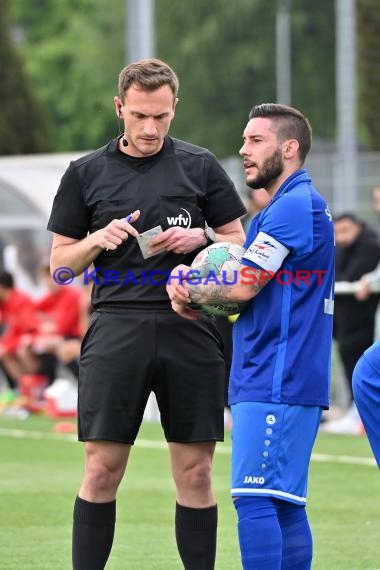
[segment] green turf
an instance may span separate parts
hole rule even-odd
[[[0,570],[69,570],[72,506],[82,473],[82,445],[73,441],[73,435],[54,436],[52,429],[55,423],[45,417],[33,416],[25,420],[14,420],[0,416]],[[308,510],[314,537],[314,557],[313,570],[380,570],[380,478],[378,469],[370,465],[355,465],[348,458],[372,458],[366,438],[320,434],[315,449],[315,457],[326,461],[312,461],[310,471]],[[120,490],[118,501],[118,521],[114,546],[107,570],[180,570],[173,531],[175,493],[169,470],[168,454],[161,446],[155,447],[148,442],[163,442],[161,430],[156,423],[143,424],[139,437],[140,443],[133,450],[128,470]],[[236,517],[229,497],[230,475],[230,440],[227,432],[225,443],[220,445],[215,461],[214,482],[219,504],[219,524],[217,570],[237,570],[241,569],[236,533]],[[20,430],[26,430],[30,437],[24,437]]]

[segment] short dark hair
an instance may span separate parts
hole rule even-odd
[[[2,286],[7,289],[13,289],[14,285],[14,279],[12,274],[8,272],[4,271],[0,273],[0,286]]]
[[[120,73],[118,86],[119,92],[119,96],[123,101],[126,91],[134,84],[144,91],[153,91],[165,85],[169,86],[173,93],[174,98],[177,97],[179,86],[179,81],[177,76],[173,69],[168,64],[161,60],[154,58],[148,58],[132,63],[123,68]]]
[[[339,222],[344,220],[348,220],[355,224],[359,226],[363,225],[363,221],[357,217],[357,215],[351,212],[344,212],[333,217],[333,222]]]
[[[271,119],[275,124],[275,130],[278,141],[283,142],[289,139],[296,139],[299,143],[299,155],[302,163],[304,162],[311,148],[312,136],[312,129],[309,120],[298,110],[292,107],[286,105],[273,103],[264,103],[253,107],[249,114],[249,119],[260,117]]]

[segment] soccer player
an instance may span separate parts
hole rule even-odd
[[[85,442],[85,473],[74,507],[73,570],[101,570],[105,567],[113,542],[117,490],[125,471],[130,451],[138,432],[150,391],[155,392],[170,453],[172,472],[177,492],[175,521],[177,545],[184,567],[188,570],[213,570],[216,546],[217,506],[211,482],[211,470],[216,441],[223,440],[224,366],[221,339],[211,318],[205,317],[184,327],[182,319],[172,311],[164,287],[170,271],[180,262],[189,264],[196,254],[212,240],[225,240],[243,244],[244,234],[240,220],[245,208],[230,179],[209,150],[167,136],[177,105],[178,77],[166,63],[156,59],[148,59],[127,65],[119,75],[119,94],[114,99],[116,114],[124,123],[123,134],[96,151],[71,163],[63,177],[55,198],[48,227],[54,234],[51,256],[52,273],[65,266],[76,275],[93,275],[94,286],[92,298],[94,309],[82,347],[79,380],[79,440]],[[154,238],[146,239],[147,231],[157,232],[164,230]],[[86,269],[93,262],[96,268],[96,275]]]
[[[49,265],[43,264],[41,268],[42,279],[46,286],[46,293],[42,298],[35,302],[35,306],[40,322],[38,334],[31,336],[24,342],[19,354],[26,370],[31,374],[43,374],[47,376],[50,384],[55,380],[58,365],[60,361],[58,356],[64,349],[66,345],[75,341],[79,343],[84,334],[83,319],[86,310],[84,293],[80,288],[69,284],[64,286],[58,283],[51,277]],[[77,356],[64,362],[68,369],[78,378],[78,369]]]
[[[242,562],[245,570],[308,570],[312,565],[312,537],[305,509],[309,463],[323,408],[328,408],[332,333],[334,266],[334,242],[332,216],[324,199],[315,189],[307,172],[302,166],[311,146],[312,131],[309,122],[298,110],[279,104],[262,104],[252,108],[243,136],[242,156],[248,187],[265,188],[272,198],[268,206],[254,218],[248,231],[239,279],[233,286],[229,277],[223,285],[206,278],[200,284],[192,284],[185,265],[176,268],[167,286],[173,309],[184,317],[195,321],[200,313],[189,306],[189,302],[201,304],[228,301],[251,301],[235,322],[233,357],[229,388],[229,401],[232,411],[232,494],[238,517],[238,530]],[[185,278],[181,286],[176,280],[181,270]]]
[[[10,389],[2,396],[4,403],[11,403],[17,396],[20,378],[25,371],[18,354],[18,349],[24,335],[32,337],[37,334],[40,324],[37,314],[34,302],[27,294],[17,289],[14,284],[14,278],[11,273],[4,271],[0,273],[0,326],[1,330],[0,339],[0,367],[4,373]]]
[[[378,341],[365,351],[358,361],[355,367],[352,378],[352,382],[354,398],[356,404],[378,466],[380,469],[380,341]]]

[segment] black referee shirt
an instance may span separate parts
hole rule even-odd
[[[118,150],[118,139],[113,140],[105,146],[71,163],[63,176],[54,201],[48,225],[48,231],[81,240],[91,233],[104,227],[115,218],[123,218],[139,208],[141,212],[140,218],[133,224],[139,234],[160,224],[163,230],[174,226],[193,227],[204,227],[206,221],[211,228],[221,226],[244,215],[246,210],[231,180],[213,155],[206,149],[167,136],[161,151],[152,157],[144,158],[132,158]],[[114,251],[102,251],[94,261],[96,274],[89,269],[84,272],[84,280],[90,283],[94,280],[93,303],[95,307],[112,304],[116,306],[151,307],[170,306],[165,287],[168,275],[173,267],[181,263],[189,265],[199,250],[186,254],[162,253],[144,260],[136,239],[130,238]]]

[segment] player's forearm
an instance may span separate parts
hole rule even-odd
[[[235,302],[242,303],[248,301],[257,295],[261,290],[273,277],[274,273],[244,266],[241,266],[240,272],[233,272],[222,275],[216,275],[212,274],[205,278],[196,278],[190,279],[186,278],[184,286],[188,291],[192,302],[200,304],[209,304]]]
[[[239,289],[236,287],[230,287],[225,284],[203,284],[195,285],[190,283],[186,288],[189,292],[191,301],[198,304],[209,304],[233,302],[243,302],[247,300]]]
[[[258,293],[258,286],[246,285],[241,285],[240,283],[232,284],[234,277],[228,278],[228,276],[222,277],[218,276],[214,279],[208,282],[206,277],[199,284],[197,279],[195,281],[187,280],[185,287],[189,293],[191,301],[198,304],[210,304],[236,302],[242,303],[248,301]]]

